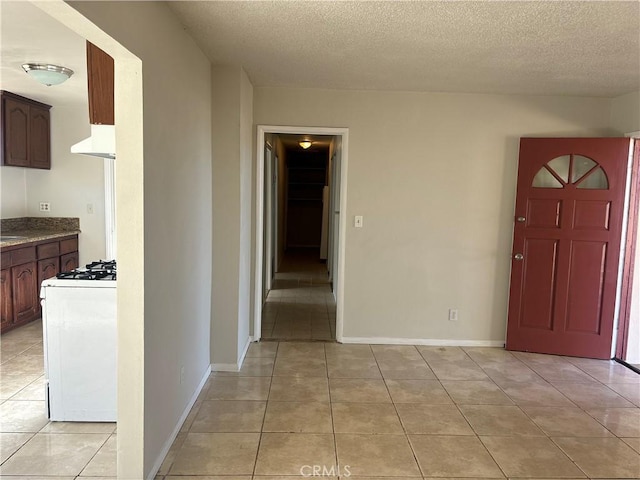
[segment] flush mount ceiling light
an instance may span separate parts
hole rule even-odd
[[[24,71],[41,84],[49,86],[61,84],[71,77],[74,72],[70,69],[60,66],[48,64],[30,63],[22,64]]]
[[[299,144],[302,148],[306,150],[307,149],[312,145],[312,142],[308,140],[302,140],[304,141],[300,141]]]

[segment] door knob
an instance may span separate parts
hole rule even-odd
[[[514,259],[519,261],[523,260],[524,256],[522,253],[518,253],[514,255]]]
[[[526,218],[522,216],[518,216],[517,218],[517,222],[518,222],[522,223],[526,221]]]

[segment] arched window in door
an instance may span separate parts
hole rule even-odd
[[[607,177],[603,169],[595,161],[588,157],[575,154],[570,154],[557,157],[551,160],[541,167],[534,177],[532,184],[533,188],[552,188],[561,189],[569,186],[580,189],[592,189],[607,190],[609,186]]]

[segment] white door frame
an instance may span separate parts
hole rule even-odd
[[[338,276],[339,280],[336,293],[336,340],[341,343],[343,339],[343,326],[345,271],[346,218],[347,202],[348,128],[310,127],[257,125],[257,142],[256,146],[257,154],[256,177],[256,214],[255,243],[256,247],[254,285],[254,330],[253,339],[257,341],[261,339],[262,307],[263,303],[262,296],[263,267],[264,205],[264,185],[265,163],[264,147],[265,143],[265,134],[272,133],[321,135],[342,136],[342,154],[340,174],[340,215],[337,250],[338,258]]]

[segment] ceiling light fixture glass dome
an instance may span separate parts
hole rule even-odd
[[[73,75],[73,70],[60,66],[48,64],[32,63],[27,63],[22,65],[22,67],[25,71],[28,74],[41,84],[49,86],[56,85],[63,83]]]
[[[308,140],[303,140],[305,141],[300,141],[299,144],[303,149],[309,149],[312,144],[312,142]]]

